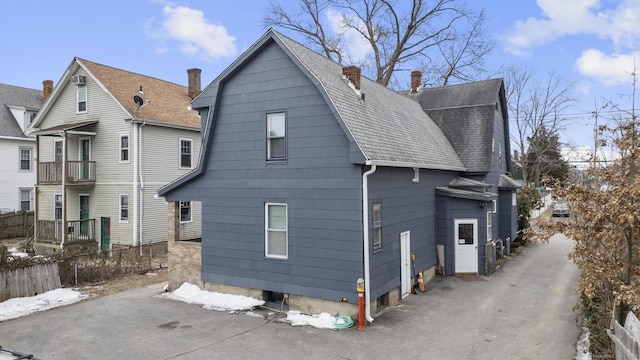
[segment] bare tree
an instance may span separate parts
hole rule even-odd
[[[340,63],[349,58],[349,51],[346,47],[345,34],[355,34],[367,44],[371,53],[366,60],[359,64],[365,71],[370,65],[375,80],[385,86],[389,86],[395,71],[402,70],[404,66],[418,61],[420,57],[429,60],[423,63],[441,68],[427,70],[442,74],[441,84],[446,83],[451,79],[458,77],[462,80],[470,78],[473,72],[473,65],[481,65],[484,58],[492,51],[494,43],[483,35],[485,19],[484,12],[477,13],[468,9],[464,0],[412,0],[410,4],[395,0],[297,0],[294,7],[283,7],[278,1],[274,0],[268,9],[263,20],[265,27],[274,27],[288,30],[303,36],[306,41],[327,57]],[[333,31],[332,25],[324,16],[329,9],[339,12],[338,31]],[[467,24],[466,32],[461,30]]]
[[[455,29],[450,32],[448,41],[441,41],[436,44],[440,56],[427,57],[420,67],[423,72],[424,83],[429,86],[447,86],[453,78],[463,82],[474,81],[487,72],[485,66],[485,60],[492,52],[495,46],[495,41],[488,36],[485,27],[487,19],[483,9],[474,18],[470,18],[468,26],[463,29]]]
[[[515,134],[512,129],[511,137],[519,151],[518,158],[514,159],[517,165],[521,166],[524,183],[529,185],[534,179],[533,174],[541,168],[540,159],[536,159],[529,154],[543,154],[551,150],[547,148],[552,142],[546,141],[539,141],[544,132],[548,134],[557,134],[562,130],[567,120],[562,114],[575,101],[570,94],[572,84],[553,72],[549,73],[546,82],[540,83],[534,81],[534,70],[512,67],[507,69],[505,77],[505,85],[510,121],[515,124]]]

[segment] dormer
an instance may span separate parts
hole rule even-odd
[[[28,130],[30,126],[34,120],[37,114],[37,109],[29,109],[22,106],[13,106],[9,105],[8,107],[19,126],[24,135],[28,135]]]

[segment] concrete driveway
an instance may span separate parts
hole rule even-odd
[[[573,309],[578,297],[573,292],[579,272],[566,256],[573,243],[562,236],[555,236],[549,244],[531,244],[519,255],[489,277],[478,277],[471,282],[455,277],[438,277],[427,285],[427,292],[409,296],[399,305],[389,309],[360,331],[356,327],[338,331],[292,326],[279,322],[277,316],[262,317],[205,310],[198,306],[158,297],[163,285],[135,289],[0,323],[0,345],[11,350],[33,354],[41,359],[347,359],[393,359],[402,358],[427,359],[574,359],[580,330]]]

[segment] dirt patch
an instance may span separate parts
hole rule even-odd
[[[88,295],[90,298],[103,296],[134,288],[144,287],[159,283],[168,283],[167,253],[153,255],[152,264],[152,269],[146,273],[140,274],[131,274],[125,275],[112,279],[98,283],[79,286],[79,290]]]
[[[78,289],[89,296],[89,298],[99,297],[134,288],[143,287],[160,283],[168,283],[168,278],[167,255],[166,251],[155,251],[151,263],[151,270],[144,273],[136,274],[128,274],[97,283],[89,284],[79,284]],[[14,248],[19,249],[23,248],[25,239],[21,238],[15,238],[11,239],[0,239],[0,246],[7,246],[8,249]]]
[[[138,274],[128,275],[115,279],[95,284],[80,286],[79,290],[89,296],[90,298],[99,297],[112,294],[134,288],[144,287],[159,283],[168,283],[168,268],[164,267],[162,268],[155,269],[145,274]]]

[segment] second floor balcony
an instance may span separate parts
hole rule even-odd
[[[66,179],[65,183],[68,185],[95,185],[96,177],[96,161],[66,161]],[[37,183],[40,185],[61,185],[63,176],[62,172],[63,166],[63,162],[38,162],[38,176]]]

